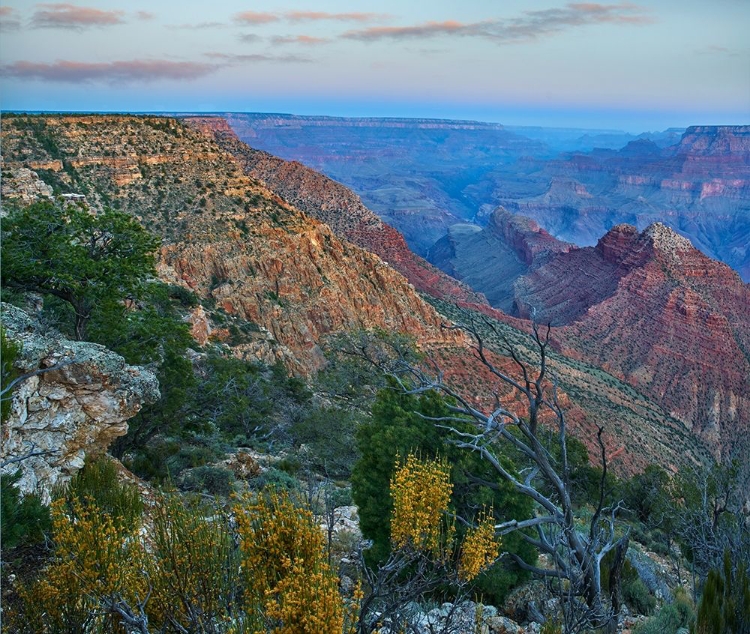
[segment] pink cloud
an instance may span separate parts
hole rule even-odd
[[[399,27],[395,26],[373,27],[361,30],[348,31],[342,36],[346,38],[361,40],[400,39],[429,37],[441,35],[467,34],[467,30],[471,29],[473,25],[452,21],[429,22],[418,25]]]
[[[0,7],[0,30],[5,32],[17,30],[20,28],[20,22],[14,9],[10,7]]]
[[[193,80],[212,73],[220,67],[215,64],[192,62],[178,62],[166,60],[136,60],[95,63],[60,60],[53,63],[41,63],[26,61],[21,61],[0,66],[0,75],[14,78],[69,83],[103,82],[116,83],[142,82],[168,80]]]
[[[237,13],[233,18],[237,22],[256,25],[269,23],[279,21],[280,17],[276,14],[267,12],[244,11],[246,12]]]
[[[264,62],[277,63],[310,63],[312,60],[294,55],[282,55],[278,56],[261,54],[227,54],[215,52],[204,53],[207,58],[220,61],[225,65],[232,65],[240,63]]]
[[[40,4],[32,17],[31,23],[34,28],[62,28],[79,30],[85,28],[95,26],[110,26],[124,23],[123,16],[125,12],[116,10],[108,11],[62,3]]]
[[[390,18],[388,14],[357,12],[334,13],[319,11],[289,11],[281,13],[246,11],[235,14],[234,19],[238,23],[257,25],[270,23],[284,20],[295,23],[300,22],[334,21],[349,22],[368,22],[379,21]]]
[[[335,13],[311,11],[289,11],[284,14],[287,20],[292,22],[309,21],[321,21],[326,20],[350,22],[368,22],[377,21],[389,18],[390,16],[386,14],[356,12],[342,13]]]
[[[211,21],[205,21],[207,22],[193,23],[185,23],[181,24],[167,25],[167,28],[173,29],[192,30],[199,30],[221,28],[228,26],[227,24],[219,22]]]
[[[309,46],[324,44],[330,41],[326,38],[322,38],[306,35],[298,35],[296,36],[277,36],[271,39],[272,43],[277,45],[292,44],[299,44]]]

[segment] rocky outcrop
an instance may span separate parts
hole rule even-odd
[[[462,224],[451,227],[447,236],[438,242],[427,255],[434,264],[451,273],[487,297],[491,305],[510,314],[519,314],[515,284],[520,278],[555,254],[569,251],[573,247],[552,237],[531,219],[512,214],[500,206],[493,213],[486,228],[481,229],[475,225]]]
[[[22,346],[14,365],[19,374],[36,373],[18,384],[12,393],[11,412],[2,429],[2,447],[0,457],[3,473],[12,473],[20,468],[21,476],[17,486],[22,493],[37,492],[48,503],[53,486],[65,483],[83,466],[85,455],[104,453],[114,439],[127,433],[127,420],[136,414],[144,404],[154,402],[159,398],[158,382],[154,374],[146,369],[127,365],[122,357],[97,344],[67,340],[58,333],[44,331],[40,324],[19,308],[2,303],[2,322],[7,339]]]
[[[566,353],[583,358],[635,386],[684,423],[710,447],[716,458],[743,455],[750,430],[750,356],[750,288],[730,268],[703,255],[684,238],[658,222],[640,233],[632,226],[616,226],[593,247],[579,249],[556,256],[518,282],[517,289],[539,318],[564,326],[557,334]]]
[[[6,168],[3,166],[1,198],[6,201],[16,201],[23,205],[27,205],[44,198],[48,199],[52,198],[53,191],[51,187],[38,178],[37,173],[26,167]]]

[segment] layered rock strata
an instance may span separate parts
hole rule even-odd
[[[62,161],[64,170],[39,173],[61,192],[85,194],[93,208],[109,205],[131,213],[163,240],[157,270],[164,281],[183,285],[214,301],[219,308],[253,323],[270,333],[277,344],[270,349],[266,337],[237,349],[238,354],[270,361],[283,361],[296,372],[306,375],[324,363],[319,342],[328,335],[343,331],[370,328],[410,333],[422,345],[458,342],[458,335],[441,331],[439,315],[417,295],[413,287],[400,273],[373,254],[337,236],[326,224],[306,215],[247,173],[236,157],[220,146],[212,135],[176,119],[128,116],[64,116],[35,118],[5,117],[2,133],[4,165],[11,168],[25,167],[32,162]]]
[[[216,117],[190,117],[185,121],[213,136],[222,148],[228,151],[239,161],[246,173],[262,182],[272,191],[305,213],[328,225],[336,235],[378,256],[407,278],[417,290],[448,300],[485,304],[486,299],[466,285],[459,282],[411,251],[402,234],[384,222],[363,204],[359,196],[343,185],[295,161],[287,161],[242,143],[225,119]]]

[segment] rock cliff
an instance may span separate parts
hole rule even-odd
[[[127,433],[127,420],[135,415],[143,404],[154,402],[159,398],[158,382],[153,373],[143,368],[127,365],[120,356],[97,344],[69,341],[56,332],[46,331],[33,318],[15,306],[1,304],[1,316],[6,338],[22,347],[14,365],[19,374],[39,372],[18,384],[13,391],[9,418],[3,426],[0,463],[4,463],[3,473],[11,473],[21,469],[21,477],[17,486],[22,493],[38,492],[47,503],[54,486],[67,482],[83,465],[85,455],[105,452],[113,440]]]
[[[593,245],[610,227],[623,223],[631,224],[642,230],[655,222],[661,222],[690,239],[694,246],[713,258],[724,262],[739,272],[744,281],[750,281],[750,126],[694,126],[687,129],[677,144],[662,148],[646,140],[633,141],[620,150],[595,150],[589,153],[571,153],[550,161],[531,160],[524,170],[527,176],[520,180],[517,173],[500,170],[488,176],[474,188],[496,203],[503,205],[511,211],[531,217],[556,237],[583,245]],[[522,192],[512,188],[511,179],[527,182]]]
[[[535,266],[555,253],[568,251],[572,246],[555,239],[530,219],[512,214],[501,207],[494,211],[486,228],[482,229],[475,225],[463,224],[451,226],[446,237],[436,243],[428,254],[428,258],[436,265],[452,274],[486,296],[492,306],[511,314],[517,313],[515,289],[514,285],[519,278],[527,273]]]
[[[593,247],[569,250],[541,263],[515,282],[516,303],[522,316],[535,315],[538,320],[562,326],[556,334],[567,354],[587,360],[637,387],[686,424],[711,447],[717,457],[737,454],[750,429],[750,288],[730,268],[703,255],[688,240],[658,222],[639,233],[636,228],[625,224],[613,228]]]
[[[640,232],[632,225],[616,225],[592,247],[579,248],[555,240],[532,221],[515,216],[499,208],[485,229],[464,225],[455,227],[435,251],[437,264],[454,272],[486,295],[493,305],[518,317],[553,324],[558,347],[568,355],[601,368],[638,389],[691,429],[718,457],[738,456],[750,431],[750,288],[729,267],[705,256],[686,239],[659,222]]]
[[[270,351],[267,337],[238,349],[238,353],[270,360],[282,360],[302,375],[315,370],[323,362],[319,342],[327,335],[345,330],[375,328],[411,333],[421,345],[457,342],[459,336],[441,331],[438,313],[419,297],[409,282],[382,259],[339,237],[329,227],[299,210],[245,172],[238,159],[219,145],[212,134],[176,119],[129,116],[59,116],[27,118],[5,117],[2,133],[4,169],[28,168],[29,163],[61,161],[63,170],[39,170],[39,175],[58,191],[83,194],[93,207],[109,205],[132,214],[164,240],[157,267],[162,280],[186,286],[230,313],[252,322],[270,332],[277,345]]]
[[[408,247],[402,234],[384,222],[364,205],[359,196],[343,185],[295,161],[286,161],[263,151],[257,150],[240,141],[225,119],[216,117],[188,117],[187,122],[213,135],[221,147],[231,153],[240,163],[247,174],[257,179],[296,208],[328,225],[336,235],[378,256],[407,278],[418,291],[449,300],[485,304],[485,298],[412,252]]]
[[[59,117],[6,117],[2,132],[4,174],[35,167],[40,178],[57,194],[83,196],[94,208],[109,205],[129,212],[163,239],[157,270],[163,280],[191,288],[203,298],[206,311],[197,311],[190,319],[197,337],[227,339],[229,333],[219,323],[209,324],[207,315],[221,312],[255,334],[235,348],[235,353],[268,361],[282,360],[302,375],[314,371],[321,361],[320,341],[330,334],[365,327],[408,333],[479,401],[492,393],[458,333],[440,329],[441,315],[465,323],[483,323],[484,316],[497,319],[510,341],[516,341],[524,324],[501,314],[439,273],[432,282],[412,272],[412,265],[429,277],[434,270],[403,250],[401,236],[371,215],[358,198],[339,185],[293,163],[287,163],[241,145],[219,120],[121,116],[63,116]],[[684,423],[615,377],[584,361],[596,353],[569,345],[577,359],[559,357],[560,385],[570,399],[571,423],[584,438],[593,438],[594,422],[616,420],[612,434],[622,471],[631,472],[665,455],[673,468],[702,455]],[[533,223],[498,210],[486,233],[498,244],[503,242],[519,268],[518,279],[581,250],[559,242]],[[602,261],[624,259],[631,239],[627,232],[604,242]],[[416,286],[437,296],[459,302],[460,308],[439,299],[431,300],[440,313],[416,294]],[[554,339],[561,348],[578,335],[559,328]],[[585,314],[593,299],[580,297],[576,313]],[[356,244],[385,255],[389,264]],[[506,290],[515,302],[516,287],[511,283]],[[596,296],[610,297],[618,287],[612,288]],[[677,447],[668,446],[678,436],[682,439]],[[411,285],[397,267],[415,281]],[[509,277],[499,270],[496,280]],[[635,381],[628,373],[619,376]]]
[[[404,236],[409,247],[419,255],[425,255],[428,249],[444,235],[448,226],[473,220],[477,209],[462,191],[465,185],[476,182],[480,175],[500,164],[512,163],[519,156],[545,154],[546,145],[509,131],[499,124],[467,121],[412,119],[313,117],[282,115],[227,113],[225,117],[241,140],[251,146],[291,161],[297,161],[332,178],[357,192],[369,208]]]

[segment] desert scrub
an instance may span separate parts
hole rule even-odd
[[[117,468],[112,460],[104,456],[100,456],[86,463],[84,467],[70,481],[66,488],[57,490],[57,495],[70,505],[75,501],[86,506],[92,505],[109,516],[112,522],[123,529],[138,525],[143,511],[143,504],[138,490],[134,485],[127,482],[119,482]]]
[[[71,632],[124,633],[118,618],[101,608],[102,602],[110,600],[121,600],[135,606],[148,595],[148,582],[142,572],[145,552],[137,536],[138,524],[134,523],[128,529],[114,520],[113,516],[99,508],[91,497],[55,500],[51,505],[53,558],[38,580],[20,589],[19,594],[22,600],[20,613],[10,615],[11,624],[18,632],[60,634]]]
[[[390,485],[390,491],[393,502],[393,510],[391,522],[391,539],[395,548],[411,547],[429,552],[436,557],[440,557],[445,547],[449,547],[454,531],[452,525],[446,526],[444,521],[448,508],[453,487],[450,481],[450,467],[446,460],[420,460],[414,454],[410,453],[403,464],[395,472]]]
[[[465,537],[460,552],[458,567],[458,576],[461,581],[470,581],[477,577],[480,573],[492,565],[499,555],[501,543],[499,538],[495,536],[494,516],[492,510],[482,513],[476,527],[469,529]]]
[[[239,553],[234,544],[226,516],[214,509],[187,503],[176,494],[161,497],[153,513],[153,551],[147,567],[152,584],[152,596],[147,607],[151,622],[167,627],[167,631],[211,632],[216,623],[228,622],[242,612],[237,600],[241,592],[239,573]]]
[[[245,587],[245,606],[248,613],[260,616],[267,632],[274,634],[317,634],[323,632],[342,632],[346,616],[344,603],[338,591],[338,580],[327,561],[323,535],[310,511],[296,506],[288,495],[275,493],[260,495],[256,501],[237,504],[234,509],[240,542],[242,571]]]

